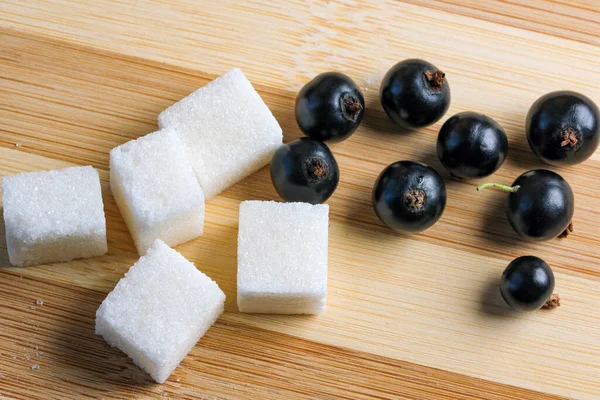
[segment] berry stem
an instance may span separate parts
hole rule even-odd
[[[480,191],[487,188],[495,188],[503,191],[512,193],[517,192],[520,187],[521,186],[510,186],[497,183],[486,183],[482,184],[477,187],[477,191]]]

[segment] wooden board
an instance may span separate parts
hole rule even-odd
[[[492,191],[476,193],[475,183],[447,180],[448,204],[443,218],[431,229],[419,235],[394,235],[375,218],[370,205],[370,190],[380,170],[399,159],[423,160],[443,172],[434,150],[440,124],[408,134],[398,134],[377,103],[378,84],[385,71],[398,60],[411,57],[426,58],[447,72],[454,96],[447,117],[464,109],[486,113],[500,122],[509,135],[510,155],[493,180],[508,183],[525,170],[543,167],[529,150],[524,135],[524,119],[529,106],[539,96],[551,90],[570,89],[582,92],[600,104],[600,17],[598,1],[468,1],[257,1],[27,1],[9,0],[0,2],[0,175],[77,165],[92,165],[101,171],[108,228],[109,254],[96,259],[24,268],[10,267],[0,229],[0,399],[511,399],[600,398],[600,186],[600,151],[582,165],[558,169],[576,192],[575,233],[567,239],[525,244],[513,233],[504,217],[504,194]],[[297,89],[319,72],[339,69],[360,83],[367,100],[367,113],[360,130],[349,140],[332,146],[341,168],[341,184],[329,202],[331,211],[328,312],[317,317],[240,315],[235,308],[237,208],[244,199],[278,199],[265,168],[208,202],[205,235],[176,248],[219,283],[227,295],[226,312],[163,386],[154,384],[129,359],[94,335],[94,315],[99,303],[138,256],[108,188],[108,150],[156,129],[158,112],[232,67],[242,67],[284,128],[286,141],[301,135],[294,122],[293,105]],[[540,255],[553,266],[564,305],[556,311],[513,314],[498,296],[497,283],[502,270],[516,255]]]

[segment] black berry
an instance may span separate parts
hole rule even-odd
[[[590,99],[583,95],[572,91],[557,91],[545,95],[538,99],[531,107],[528,113],[526,123],[526,131],[529,144],[534,153],[542,160],[552,165],[571,165],[581,163],[591,156],[599,146],[600,140],[600,112],[597,106]]]
[[[446,189],[442,178],[433,168],[421,163],[409,161],[399,161],[385,168],[377,179],[373,189],[372,198],[374,210],[381,221],[394,230],[407,233],[420,232],[432,226],[441,216],[444,210],[446,202]]]
[[[363,96],[357,85],[346,75],[335,72],[327,72],[319,75],[305,85],[297,95],[295,106],[295,114],[298,125],[304,134],[314,139],[324,141],[328,140],[334,142],[346,139],[354,132],[362,121],[365,105]]]
[[[541,241],[566,236],[573,230],[572,220],[574,212],[574,194],[569,184],[558,174],[548,170],[540,169],[526,172],[517,178],[511,187],[499,184],[486,184],[478,186],[478,190],[487,187],[492,186],[509,192],[508,200],[507,217],[514,230],[522,237],[530,240]]]
[[[426,126],[437,122],[446,112],[450,103],[450,88],[444,73],[427,61],[416,59],[409,59],[398,63],[389,70],[382,81],[380,89],[380,98],[382,106],[389,117],[397,124],[406,129],[412,129]]]
[[[313,204],[323,203],[333,194],[339,181],[339,170],[336,160],[328,147],[322,142],[308,138],[300,138],[281,146],[275,153],[272,160],[270,172],[272,181],[277,192],[285,201],[296,202],[305,202]]]
[[[484,115],[472,112],[463,112],[453,116],[444,123],[439,133],[437,143],[437,153],[441,162],[450,172],[453,176],[461,178],[480,178],[488,176],[495,172],[501,166],[505,159],[508,151],[508,142],[506,134],[500,125],[493,119]]]
[[[500,283],[500,292],[505,301],[514,309],[520,311],[533,311],[543,308],[555,308],[561,304],[558,295],[553,295],[553,291],[555,286],[555,280],[554,275],[550,267],[546,262],[539,258],[534,256],[522,256],[512,261],[503,272]]]

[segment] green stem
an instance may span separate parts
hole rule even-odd
[[[480,191],[484,189],[492,187],[506,192],[510,192],[513,193],[517,191],[520,187],[519,185],[513,187],[497,183],[484,183],[486,184],[482,184],[477,187],[477,191]]]

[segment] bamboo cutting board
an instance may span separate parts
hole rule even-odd
[[[594,0],[477,1],[416,0],[379,2],[339,1],[131,1],[5,0],[0,3],[0,175],[89,164],[101,171],[108,228],[109,253],[101,258],[17,269],[9,266],[1,230],[0,269],[0,399],[518,399],[600,399],[600,151],[582,165],[558,169],[576,191],[575,233],[567,239],[523,244],[512,231],[504,217],[505,194],[493,191],[476,193],[475,182],[452,181],[435,155],[435,139],[442,122],[454,113],[472,109],[499,120],[509,135],[509,158],[492,179],[509,184],[523,171],[544,166],[530,152],[524,134],[525,114],[535,98],[559,88],[580,91],[600,104],[600,2]],[[96,307],[138,256],[108,188],[108,152],[113,147],[155,130],[158,112],[233,67],[242,67],[283,127],[286,142],[301,135],[292,116],[296,91],[316,74],[333,69],[347,73],[361,85],[368,110],[360,130],[349,140],[332,146],[341,168],[341,184],[329,203],[331,207],[328,310],[321,316],[268,316],[239,314],[236,309],[236,245],[238,205],[244,199],[278,199],[265,168],[213,199],[207,205],[205,235],[176,248],[218,283],[227,295],[226,312],[163,386],[155,384],[124,355],[93,334]],[[448,189],[448,204],[442,219],[424,234],[394,235],[379,222],[370,208],[370,192],[376,176],[387,164],[402,159],[424,161],[443,173]],[[377,95],[380,78],[394,62],[411,57],[425,58],[445,70],[452,88],[452,104],[446,117],[432,127],[400,135],[382,112]],[[553,267],[564,306],[554,311],[515,315],[500,300],[496,286],[502,270],[515,257],[528,254],[541,256]]]

